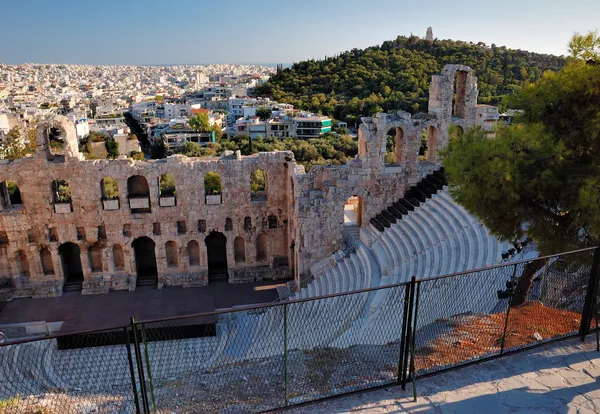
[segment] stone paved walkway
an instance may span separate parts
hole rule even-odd
[[[285,283],[285,280],[267,280],[253,283],[230,284],[225,281],[213,282],[208,286],[187,288],[171,287],[160,289],[149,287],[139,288],[134,291],[119,291],[95,295],[82,295],[76,292],[69,292],[60,297],[46,298],[19,298],[7,303],[0,301],[0,324],[11,324],[36,321],[45,321],[49,322],[64,321],[61,333],[108,328],[127,324],[131,315],[141,320],[215,311],[215,309],[243,305],[272,302],[278,297],[276,286]],[[209,317],[197,323],[214,322],[214,317]]]
[[[455,413],[513,413],[517,414],[534,413],[600,413],[600,353],[596,351],[595,337],[589,336],[583,344],[577,340],[570,340],[445,373],[422,379],[417,383],[418,401],[412,402],[412,390],[408,385],[406,391],[395,387],[343,397],[285,411],[287,413],[327,414],[334,413],[434,413],[438,414]]]

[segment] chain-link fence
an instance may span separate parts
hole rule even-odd
[[[0,413],[38,414],[97,412],[111,413],[120,412],[135,412],[136,408],[128,353],[126,328],[83,334],[79,334],[1,344],[0,349]],[[134,376],[134,381],[139,380]]]
[[[0,344],[0,413],[72,413],[88,412],[111,413],[148,412],[258,412],[393,383],[403,384],[417,376],[437,372],[587,331],[596,325],[600,256],[590,249],[549,257],[480,269],[474,271],[315,298],[236,308],[202,314],[148,321],[132,321],[130,325],[117,329],[59,336],[44,339]]]

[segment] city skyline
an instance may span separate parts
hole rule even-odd
[[[232,0],[218,3],[180,2],[175,8],[169,3],[131,1],[124,4],[111,0],[97,4],[83,4],[69,0],[53,3],[33,1],[7,3],[4,7],[5,22],[0,28],[0,36],[6,40],[0,53],[0,62],[8,64],[37,63],[108,65],[200,65],[218,63],[245,64],[286,64],[312,58],[319,59],[352,49],[378,45],[399,35],[424,37],[427,27],[432,26],[435,38],[478,42],[541,53],[566,54],[566,45],[573,32],[585,32],[596,29],[600,18],[600,9],[594,6],[593,1],[579,0],[566,4],[555,1],[505,2],[501,4],[487,4],[483,10],[477,2],[447,3],[436,0],[427,3],[427,9],[415,3],[384,0],[369,3],[369,8],[357,0],[343,1],[332,0],[324,4],[311,0],[300,3],[279,3],[269,0],[255,1],[250,8],[244,3]]]

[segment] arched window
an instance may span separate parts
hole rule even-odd
[[[20,275],[24,276],[28,276],[30,275],[28,259],[26,254],[24,250],[19,250],[17,256],[19,268],[19,271]]]
[[[384,157],[384,164],[397,164],[397,153],[396,142],[397,128],[392,128],[387,131],[386,137],[386,151]]]
[[[438,140],[438,131],[436,127],[431,125],[427,130],[427,137],[426,150],[424,155],[424,159],[428,161],[434,162],[436,155]]]
[[[205,203],[209,205],[216,204],[221,204],[221,192],[222,188],[221,183],[221,178],[219,174],[214,172],[210,172],[205,175],[204,181],[205,193]]]
[[[167,265],[169,268],[173,268],[178,266],[178,251],[176,243],[173,241],[168,241],[165,245],[166,255]]]
[[[133,213],[142,212],[150,212],[150,193],[148,184],[146,178],[142,176],[136,175],[128,178],[127,184],[129,203],[131,209]]]
[[[123,250],[121,246],[119,244],[115,244],[113,247],[113,256],[114,266],[115,270],[124,270],[125,266],[125,262]]]
[[[128,178],[127,184],[128,192],[129,197],[149,197],[150,193],[149,188],[147,181],[145,177],[139,175],[135,175]]]
[[[54,274],[54,270],[52,258],[50,251],[47,247],[45,247],[41,249],[40,253],[40,257],[42,268],[43,274],[46,275],[52,275]]]
[[[159,195],[160,205],[163,207],[169,207],[177,205],[175,199],[176,193],[176,189],[175,180],[172,174],[162,174],[159,178]]]
[[[199,245],[198,241],[193,240],[188,243],[188,249],[189,265],[192,266],[199,266],[200,262]]]
[[[210,172],[205,175],[204,181],[205,189],[205,195],[214,195],[221,194],[221,178],[219,174],[214,172]]]
[[[450,124],[448,128],[448,132],[449,140],[451,141],[459,139],[463,134],[464,132],[463,128],[461,126],[454,124]]]
[[[467,72],[463,71],[457,71],[455,75],[454,91],[453,100],[453,111],[452,115],[459,118],[465,118],[467,114]]]
[[[89,258],[90,268],[92,272],[102,272],[102,249],[98,246],[90,246],[88,253]]]
[[[235,261],[236,263],[245,262],[245,243],[243,238],[239,236],[235,238],[234,243],[234,255]]]
[[[71,191],[68,183],[64,180],[54,180],[52,184],[53,195],[55,203],[66,203],[71,202]]]
[[[262,201],[266,200],[266,184],[267,180],[265,171],[259,168],[253,171],[250,178],[251,200],[254,201]]]
[[[102,197],[105,200],[112,200],[117,199],[119,195],[118,184],[116,180],[109,176],[107,176],[102,179],[101,183]]]
[[[267,259],[267,239],[265,234],[263,233],[262,233],[257,237],[256,242],[256,260],[260,262],[262,261],[266,261]]]

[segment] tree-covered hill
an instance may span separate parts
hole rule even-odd
[[[427,111],[428,91],[431,75],[439,73],[445,64],[463,64],[472,67],[478,77],[479,102],[497,105],[502,103],[502,96],[513,93],[522,83],[536,81],[545,70],[558,70],[566,64],[566,58],[498,47],[493,44],[489,47],[482,43],[473,44],[460,41],[444,40],[428,41],[415,36],[407,37],[398,36],[395,40],[362,50],[356,49],[321,60],[310,60],[297,63],[286,69],[279,68],[276,74],[256,91],[259,96],[269,96],[279,101],[294,104],[297,108],[325,114],[353,123],[358,116],[371,115],[378,111],[400,109],[412,112]]]

